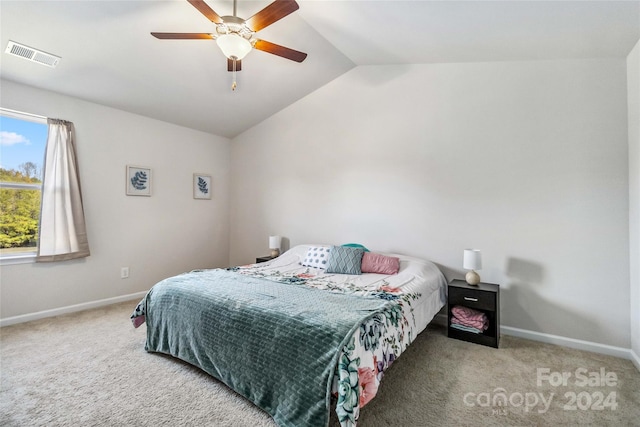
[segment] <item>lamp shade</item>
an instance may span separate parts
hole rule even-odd
[[[481,254],[480,250],[474,249],[465,249],[464,251],[463,264],[463,268],[469,270],[478,270],[482,269],[482,265]]]
[[[281,247],[281,236],[269,236],[269,248],[272,249],[280,249]]]
[[[251,43],[246,39],[234,33],[220,35],[216,39],[216,41],[223,53],[227,58],[232,59],[241,60],[251,51],[252,47]]]

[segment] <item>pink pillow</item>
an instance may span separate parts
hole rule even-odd
[[[389,274],[389,275],[398,273],[400,266],[400,262],[399,258],[382,255],[369,252],[365,252],[362,259],[361,268],[362,273],[370,273]]]

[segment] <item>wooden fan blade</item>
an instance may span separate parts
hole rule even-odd
[[[304,61],[308,54],[298,51],[282,46],[263,40],[257,40],[254,46],[256,49],[289,59],[300,63],[300,62]]]
[[[293,12],[299,9],[299,6],[295,0],[277,0],[272,3],[248,19],[246,21],[246,25],[251,29],[256,32],[283,18]]]
[[[241,66],[241,60],[235,60],[235,71],[234,68],[234,60],[227,58],[228,70],[230,72],[237,71],[241,71],[242,67]]]
[[[159,39],[213,39],[212,34],[208,33],[174,33],[154,32],[150,34]]]
[[[224,22],[222,18],[202,0],[186,0],[199,11],[208,19],[212,22],[217,23],[215,24],[220,24]]]

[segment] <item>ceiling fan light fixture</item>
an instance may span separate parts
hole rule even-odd
[[[227,58],[232,59],[241,60],[251,51],[252,47],[251,43],[246,39],[234,33],[220,35],[216,39],[216,41],[223,53]]]

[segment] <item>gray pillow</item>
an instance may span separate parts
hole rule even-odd
[[[362,274],[361,269],[361,264],[364,251],[362,248],[358,248],[338,246],[332,246],[329,254],[329,258],[327,262],[326,273],[333,273],[358,275]]]

